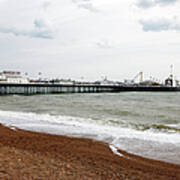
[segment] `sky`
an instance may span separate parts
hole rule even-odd
[[[30,0],[0,0],[0,71],[7,70],[14,70],[23,72],[27,72],[29,76],[36,77],[40,71],[43,77],[97,80],[106,77],[111,80],[117,80],[132,79],[138,72],[143,71],[146,80],[151,76],[157,79],[163,80],[170,74],[170,66],[173,65],[174,76],[180,80],[180,11],[180,0],[38,0],[34,1]]]

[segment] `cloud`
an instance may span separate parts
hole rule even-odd
[[[98,12],[99,10],[93,5],[92,0],[72,0],[73,3],[77,4],[78,7],[81,8],[88,10],[91,12]]]
[[[33,38],[49,39],[53,39],[53,35],[52,31],[48,28],[44,21],[40,19],[35,19],[34,22],[35,28],[34,28],[31,30],[21,30],[11,27],[6,27],[0,26],[0,33],[12,34],[16,36],[25,36]]]
[[[139,0],[136,4],[138,7],[146,9],[147,8],[149,8],[155,6],[155,5],[154,1],[150,0]]]
[[[45,20],[39,19],[35,19],[34,22],[35,27],[39,28],[43,28],[47,26],[46,25],[44,21]]]
[[[46,2],[43,2],[42,6],[44,10],[48,10],[46,9],[52,4],[48,1],[44,1]]]
[[[0,33],[11,34],[13,34],[15,36],[25,36],[33,38],[49,39],[53,39],[53,33],[43,19],[35,19],[33,23],[34,24],[34,28],[28,30],[22,29],[18,29],[14,27],[6,26],[2,26],[1,24],[0,29]]]
[[[179,0],[138,0],[136,4],[136,6],[138,6],[140,8],[144,8],[145,9],[157,6],[157,5],[164,6],[173,4],[177,2]]]
[[[143,30],[147,32],[148,31],[156,31],[154,32],[166,31],[171,30],[180,31],[180,22],[178,18],[177,17],[173,17],[175,18],[169,19],[163,18],[143,20],[140,20],[139,23],[143,26]]]
[[[33,38],[51,39],[53,39],[53,36],[51,31],[47,30],[41,30],[35,29],[30,31],[20,30],[15,29],[17,28],[0,27],[0,33],[12,34],[16,36],[27,36]]]
[[[155,3],[161,5],[167,5],[176,3],[178,0],[155,0]]]
[[[98,9],[95,8],[92,4],[93,3],[83,3],[78,5],[79,8],[83,8],[88,10],[92,12],[98,12]]]
[[[114,47],[110,41],[103,39],[105,40],[102,40],[98,42],[95,43],[97,47],[98,46],[99,48],[106,49],[110,49]]]

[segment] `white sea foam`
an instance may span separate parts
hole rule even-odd
[[[118,126],[117,127],[106,124],[102,124],[100,123],[94,122],[90,119],[81,118],[77,117],[65,116],[55,116],[47,114],[26,113],[22,112],[0,111],[0,123],[1,123],[7,126],[11,126],[23,129],[35,131],[40,132],[44,132],[48,133],[57,134],[79,136],[86,136],[88,135],[94,137],[99,140],[112,139],[114,144],[118,144],[118,140],[122,138],[133,139],[137,139],[145,141],[151,141],[163,143],[167,143],[180,144],[180,133],[174,133],[170,134],[162,132],[157,133],[151,130],[143,131],[139,131],[134,129],[128,128],[122,128]]]
[[[117,150],[118,148],[123,150],[143,156],[171,162],[175,162],[180,163],[177,157],[180,157],[180,133],[170,133],[160,132],[154,131],[150,129],[146,131],[140,131],[130,128],[123,128],[119,126],[113,126],[109,124],[101,123],[101,121],[93,121],[92,119],[67,116],[63,116],[59,115],[57,116],[46,114],[27,113],[23,112],[1,111],[0,109],[0,123],[1,123],[14,129],[18,128],[38,132],[43,132],[53,134],[72,136],[79,137],[87,137],[102,141],[108,142],[112,151],[116,154],[122,156]]]
[[[117,148],[113,145],[111,145],[109,146],[113,153],[120,156],[124,156],[124,155],[118,152],[118,148]]]

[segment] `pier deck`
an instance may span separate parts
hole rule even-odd
[[[180,88],[178,87],[158,86],[126,86],[100,85],[70,85],[50,84],[14,84],[0,83],[0,95],[20,94],[24,95],[43,94],[63,93],[95,93],[110,92],[114,92],[133,91],[180,91]]]

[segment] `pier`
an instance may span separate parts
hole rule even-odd
[[[126,86],[100,85],[94,85],[96,84],[88,85],[72,85],[52,84],[30,84],[8,83],[0,83],[0,95],[6,95],[17,94],[26,95],[45,94],[65,93],[97,93],[112,92],[116,92],[135,91],[180,91],[179,87],[159,86]]]
[[[0,84],[0,93],[1,95],[16,94],[28,95],[39,94],[45,94],[64,93],[90,93],[107,92],[114,92],[118,90],[118,89],[113,86],[108,86],[90,85],[69,85],[51,84]]]

